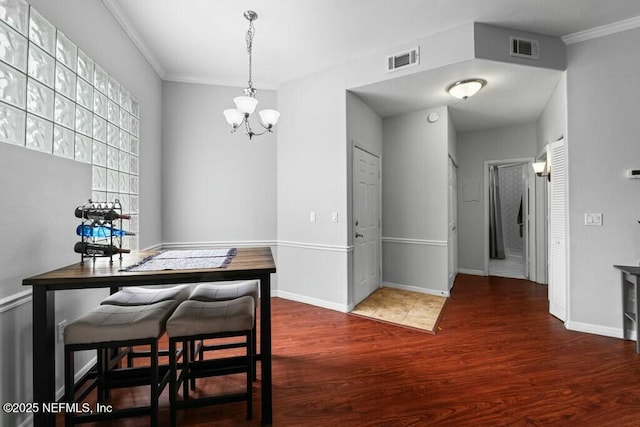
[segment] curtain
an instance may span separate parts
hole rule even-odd
[[[499,191],[499,186],[498,169],[495,165],[491,165],[489,172],[489,232],[490,258],[495,259],[505,259],[504,244],[502,225],[501,211]]]

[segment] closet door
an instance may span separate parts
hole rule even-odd
[[[548,145],[548,157],[550,162],[551,178],[549,186],[549,279],[548,293],[550,313],[561,320],[566,321],[567,305],[567,273],[568,269],[567,248],[567,167],[565,146],[564,139]]]

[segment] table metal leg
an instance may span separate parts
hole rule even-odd
[[[638,293],[639,284],[640,278],[637,276],[632,278],[634,284],[633,286],[634,290],[635,302],[635,318],[636,340],[636,349],[637,353],[640,353],[640,299]]]
[[[262,415],[262,425],[268,425],[272,423],[272,365],[271,342],[271,296],[270,275],[266,275],[260,278],[261,303],[260,310],[260,336],[261,368],[262,390],[262,403],[261,407]]]
[[[55,402],[55,297],[53,291],[48,291],[45,287],[34,286],[32,296],[33,318],[33,401],[41,404]],[[40,411],[34,414],[34,427],[55,426],[55,414]]]

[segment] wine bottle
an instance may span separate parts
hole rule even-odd
[[[83,254],[91,256],[110,256],[115,254],[124,253],[130,253],[130,249],[122,249],[112,245],[97,244],[84,242],[77,242],[74,246],[74,251],[77,253]]]
[[[106,220],[110,221],[120,219],[131,219],[130,215],[124,214],[120,214],[113,209],[93,208],[89,208],[85,209],[82,207],[78,207],[75,211],[75,216],[78,218],[93,219]]]
[[[84,224],[77,227],[76,232],[78,236],[91,237],[97,237],[104,238],[114,236],[131,236],[135,235],[135,233],[107,226],[101,225],[88,225]]]

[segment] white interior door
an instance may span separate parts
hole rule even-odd
[[[567,302],[567,184],[566,154],[564,140],[549,144],[548,153],[548,158],[550,162],[551,178],[549,185],[549,269],[548,279],[549,309],[551,314],[562,320],[566,320]]]
[[[457,168],[450,157],[449,159],[448,178],[449,182],[448,189],[448,246],[448,277],[449,289],[452,289],[458,270],[458,254],[457,205]]]
[[[353,172],[354,228],[354,292],[355,304],[359,303],[377,289],[381,285],[380,274],[380,164],[379,158],[354,146],[353,155]]]

